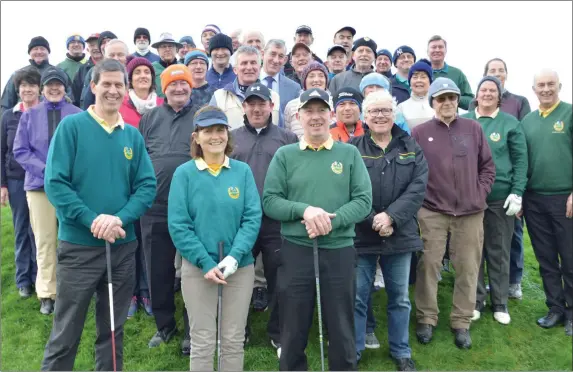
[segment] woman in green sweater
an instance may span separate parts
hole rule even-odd
[[[254,261],[251,251],[258,235],[262,216],[261,203],[253,175],[248,164],[227,157],[233,151],[229,141],[229,127],[226,115],[217,107],[205,106],[194,115],[195,130],[192,135],[191,152],[193,159],[176,168],[171,184],[168,202],[168,224],[171,237],[182,258],[182,291],[189,317],[191,346],[191,371],[212,371],[217,329],[216,320],[218,297],[217,284],[224,284],[223,294],[222,325],[222,362],[226,370],[243,370],[244,348],[244,334],[254,279]],[[224,242],[224,258],[219,263],[218,244]]]
[[[476,307],[472,320],[478,320],[485,308],[487,293],[484,281],[484,262],[487,262],[487,266],[490,289],[490,294],[494,319],[502,324],[510,324],[510,318],[507,307],[509,287],[509,266],[511,242],[514,228],[515,214],[521,210],[521,200],[527,180],[527,148],[521,126],[516,118],[500,110],[502,92],[501,83],[498,78],[491,76],[484,76],[478,85],[477,94],[477,107],[463,116],[477,121],[481,124],[490,146],[496,169],[496,178],[491,192],[487,198],[488,207],[484,214],[484,244],[483,257],[478,280],[476,300]]]

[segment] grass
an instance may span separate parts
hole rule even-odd
[[[542,329],[535,324],[536,319],[544,315],[547,310],[537,265],[527,235],[525,245],[525,275],[523,282],[524,299],[520,301],[510,300],[509,308],[512,318],[511,324],[507,326],[500,325],[494,321],[489,310],[472,327],[473,348],[468,351],[458,350],[453,343],[453,337],[449,330],[449,314],[452,299],[453,275],[445,272],[439,288],[439,300],[441,319],[432,343],[424,346],[417,343],[414,332],[415,310],[413,308],[410,326],[410,339],[414,359],[419,370],[571,370],[572,364],[572,340],[564,335],[563,327],[547,330]],[[14,264],[13,235],[11,214],[8,208],[3,208],[1,215],[2,250],[1,259],[2,319],[1,370],[39,370],[52,324],[52,316],[44,316],[39,313],[39,304],[35,298],[20,300],[14,282]],[[140,311],[135,317],[127,321],[124,345],[124,370],[153,371],[166,370],[181,371],[189,369],[189,360],[181,356],[179,342],[181,335],[168,344],[155,349],[147,349],[147,342],[155,331],[154,320]],[[245,351],[245,370],[278,370],[278,365],[275,352],[270,345],[265,332],[267,313],[256,313],[253,318],[251,341]],[[374,310],[378,323],[376,333],[383,347],[377,350],[365,350],[359,370],[394,370],[395,366],[388,356],[385,304],[387,299],[383,290],[375,294]],[[92,303],[85,326],[75,365],[75,370],[94,370],[94,346],[95,337],[94,308]],[[320,363],[317,326],[312,329],[308,350],[309,369],[320,370]],[[179,293],[177,299],[177,317],[179,330],[183,329],[182,313],[183,301]]]

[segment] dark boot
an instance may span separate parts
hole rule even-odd
[[[452,329],[453,332],[455,336],[455,344],[458,348],[463,349],[470,349],[472,344],[472,341],[470,336],[469,329]]]
[[[434,328],[431,324],[426,324],[418,323],[416,327],[416,334],[418,341],[422,344],[426,344],[430,343],[433,337],[433,332]]]
[[[546,329],[555,327],[555,326],[563,324],[564,320],[564,317],[562,313],[560,313],[554,312],[550,310],[547,315],[537,320],[537,324],[541,327]]]

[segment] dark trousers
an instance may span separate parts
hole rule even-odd
[[[176,326],[175,313],[175,294],[174,290],[175,274],[174,260],[176,252],[176,249],[171,239],[168,229],[167,216],[161,216],[146,214],[140,218],[143,247],[147,269],[151,297],[152,309],[156,324],[157,330],[170,329]],[[189,333],[189,326],[187,312],[185,308],[184,313],[185,334]]]
[[[546,304],[551,311],[565,314],[568,319],[573,319],[573,220],[566,218],[566,201],[569,195],[542,195],[531,192],[525,192],[523,207],[529,234],[534,252],[539,264],[539,268],[546,297]]]
[[[277,285],[279,293],[279,304],[281,320],[281,340],[282,350],[279,365],[279,370],[308,370],[308,364],[305,352],[312,323],[316,301],[316,287],[313,254],[312,247],[301,246],[288,242],[285,238],[281,248],[281,264],[278,269]],[[328,355],[329,370],[339,371],[346,370],[356,370],[356,357],[354,315],[356,250],[351,246],[338,249],[319,249],[319,269],[321,300],[323,319],[329,336]]]
[[[54,317],[50,338],[45,348],[41,370],[72,371],[89,306],[94,293],[96,293],[96,306],[95,310],[96,324],[95,356],[96,362],[95,369],[99,371],[113,371],[110,313],[106,259],[106,251],[104,247],[88,247],[60,241],[57,248],[57,259],[56,270],[57,284]],[[137,243],[133,242],[111,247],[111,256],[115,334],[117,369],[123,370],[123,343],[124,331],[123,326],[126,320],[133,287],[133,273],[135,262],[134,254]]]
[[[487,291],[485,286],[484,273],[484,266],[487,266],[488,280],[490,287],[490,296],[492,305],[507,305],[509,286],[509,267],[511,243],[513,233],[515,216],[506,216],[506,210],[503,208],[504,200],[500,201],[488,202],[488,207],[484,212],[484,239],[482,259],[478,279],[476,299],[476,303],[483,303],[487,297]]]
[[[147,272],[144,252],[142,244],[141,231],[141,227],[140,220],[134,221],[135,232],[138,244],[135,255],[136,255],[136,262],[134,274],[135,276],[135,284],[134,289],[133,296],[142,297],[149,297],[149,289],[147,276]]]
[[[9,197],[9,202],[12,214],[15,240],[15,260],[16,272],[15,281],[18,288],[35,285],[37,271],[36,256],[36,248],[35,241],[29,218],[29,213],[26,195],[24,188],[24,180],[12,179],[8,178],[7,182]]]
[[[514,225],[514,232],[512,238],[510,256],[510,271],[509,284],[517,284],[521,283],[522,278],[523,274],[524,260],[523,243],[523,218],[515,218]]]
[[[282,241],[280,233],[280,225],[276,228],[269,227],[265,226],[265,222],[264,219],[258,238],[253,248],[252,252],[255,259],[262,251],[262,255],[264,270],[264,274],[267,284],[268,308],[270,313],[267,328],[268,337],[276,343],[280,341],[280,335],[279,310],[276,289],[277,271],[280,261],[280,252]]]

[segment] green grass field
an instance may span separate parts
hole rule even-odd
[[[414,359],[419,370],[572,370],[572,340],[564,335],[564,327],[548,330],[542,329],[535,324],[536,319],[544,315],[547,310],[537,266],[528,238],[526,238],[526,267],[523,281],[524,301],[510,301],[509,308],[512,319],[511,325],[504,326],[495,322],[489,309],[471,328],[473,347],[468,351],[459,350],[454,345],[448,321],[452,295],[453,275],[446,272],[439,288],[439,301],[442,317],[431,345],[422,346],[416,341],[414,329],[414,310],[410,322],[410,338]],[[9,208],[3,208],[1,216],[2,240],[2,287],[1,328],[2,332],[1,355],[1,370],[39,370],[45,345],[51,329],[52,317],[39,314],[39,302],[34,298],[20,299],[14,284],[14,256],[12,222]],[[182,311],[183,301],[179,293],[177,297],[179,336],[168,344],[153,350],[147,349],[147,342],[155,331],[154,321],[141,311],[133,318],[127,321],[124,354],[124,369],[135,371],[181,371],[189,369],[189,360],[181,356],[179,343],[183,326]],[[258,313],[254,315],[251,341],[245,352],[245,370],[277,370],[278,366],[275,351],[270,344],[265,332],[267,313]],[[382,345],[381,349],[365,351],[359,370],[393,370],[395,366],[388,356],[385,304],[387,299],[383,290],[375,294],[374,309],[378,324],[376,333]],[[75,370],[93,370],[95,332],[93,303],[92,303],[75,363]],[[319,370],[320,366],[317,326],[311,332],[308,351],[310,369]]]

